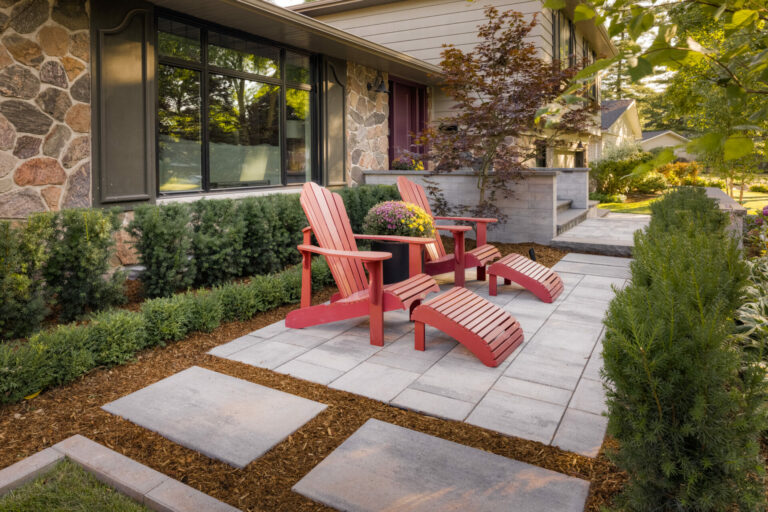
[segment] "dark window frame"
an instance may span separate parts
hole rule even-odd
[[[319,167],[319,111],[318,56],[304,50],[275,42],[249,33],[212,23],[166,9],[156,8],[154,16],[155,77],[159,76],[160,65],[172,66],[199,71],[200,77],[201,111],[200,115],[201,131],[201,190],[179,191],[161,191],[159,176],[160,169],[159,132],[159,119],[155,123],[155,151],[156,197],[190,196],[242,191],[278,189],[290,186],[298,186],[299,183],[288,184],[286,167],[287,155],[287,113],[286,90],[290,88],[309,91],[311,136],[308,142],[310,154],[310,172],[309,181],[320,182],[322,177]],[[280,165],[281,183],[277,185],[249,185],[215,188],[210,188],[209,117],[209,81],[212,74],[221,75],[280,86],[281,103],[279,124],[280,142]],[[279,78],[271,77],[214,66],[208,63],[208,31],[213,31],[254,42],[272,46],[279,49]],[[159,55],[159,18],[167,19],[190,25],[200,30],[201,53],[199,62]],[[309,57],[310,65],[310,74],[309,83],[292,82],[287,80],[285,69],[287,51]],[[155,112],[159,112],[159,80],[155,80]]]
[[[547,168],[547,157],[548,149],[547,144],[545,140],[537,140],[535,143],[535,150],[536,148],[535,157],[535,167],[540,168]]]

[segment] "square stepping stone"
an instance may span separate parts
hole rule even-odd
[[[477,512],[492,511],[561,512],[582,511],[588,494],[589,482],[380,421],[371,419],[294,486],[294,491],[318,502],[337,509],[356,512],[387,510],[411,511],[462,510]]]
[[[186,447],[239,468],[243,467],[269,450],[325,409],[326,405],[199,367],[192,367],[131,394],[103,406],[106,411],[120,416]]]

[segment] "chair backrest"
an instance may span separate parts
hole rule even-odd
[[[358,251],[357,246],[348,216],[341,196],[330,191],[314,183],[306,183],[303,187],[300,198],[300,202],[308,220],[313,233],[318,243],[321,248],[345,251]],[[362,262],[357,259],[331,257],[325,257],[342,297],[347,297],[368,287],[368,283]]]
[[[423,187],[409,180],[403,176],[399,176],[397,180],[397,187],[403,201],[414,204],[425,210],[430,217],[434,217],[432,212]],[[446,255],[446,251],[442,243],[441,237],[437,231],[433,234],[436,242],[425,245],[428,260],[434,261]]]

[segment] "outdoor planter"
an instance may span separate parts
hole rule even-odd
[[[383,284],[390,284],[400,282],[408,279],[409,275],[409,248],[408,244],[396,242],[376,241],[371,241],[371,251],[377,251],[391,253],[393,258],[384,260],[383,265]],[[423,258],[423,250],[422,252],[422,260]]]

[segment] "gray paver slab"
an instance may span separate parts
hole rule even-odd
[[[292,360],[276,368],[275,372],[286,374],[300,379],[325,385],[328,384],[343,374],[342,371],[296,360]]]
[[[272,324],[257,330],[250,333],[250,335],[266,339],[270,338],[275,335],[285,331],[287,329],[285,325],[285,319],[280,321]]]
[[[345,511],[473,511],[478,512],[507,510],[533,512],[582,511],[588,492],[588,482],[476,449],[375,420],[370,420],[293,487],[294,491],[329,506]]]
[[[53,448],[65,454],[68,458],[84,467],[100,480],[141,503],[143,495],[167,479],[168,477],[104,446],[80,435],[75,435],[53,446]]]
[[[630,258],[609,256],[578,253],[572,252],[565,255],[562,259],[562,261],[566,261],[580,263],[584,263],[622,267],[629,268],[632,259]]]
[[[397,368],[372,363],[365,361],[333,382],[330,387],[360,395],[384,402],[388,402],[400,393],[420,375],[419,373],[411,372]]]
[[[299,356],[308,350],[307,348],[285,343],[277,342],[270,340],[266,340],[262,342],[229,355],[225,357],[231,360],[240,362],[254,366],[264,368],[273,369]]]
[[[595,457],[602,445],[608,421],[606,417],[568,408],[555,436],[552,444],[563,449],[591,457]]]
[[[465,422],[505,434],[550,444],[565,410],[564,406],[498,391],[490,390],[468,417]]]
[[[371,345],[369,338],[343,334],[302,354],[297,360],[346,372],[350,370],[379,351],[381,347]]]
[[[458,344],[448,337],[427,337],[425,345],[425,351],[418,351],[414,349],[414,340],[412,335],[404,335],[372,356],[367,362],[379,364],[414,372],[423,373],[448,352]]]
[[[504,370],[504,368],[488,368],[477,362],[482,368],[470,363],[469,358],[445,356],[419,378],[411,384],[410,388],[472,403],[477,403],[485,394],[495,382]]]
[[[38,476],[46,472],[63,459],[64,454],[52,448],[47,448],[0,470],[0,496],[34,479]]]
[[[560,405],[566,406],[571,398],[573,392],[564,389],[510,377],[502,376],[494,385],[492,389],[494,390]]]
[[[208,352],[208,354],[219,357],[225,358],[235,353],[250,347],[265,340],[262,338],[250,335],[246,335],[225,344],[215,347]]]
[[[169,478],[146,494],[144,498],[145,504],[154,510],[164,512],[235,512],[239,510],[229,505],[178,481]]]
[[[276,335],[269,340],[271,342],[278,342],[303,347],[308,349],[313,348],[327,341],[328,338],[309,334],[299,329],[289,329],[284,332]]]
[[[160,434],[186,447],[241,468],[263,454],[325,409],[326,405],[202,368],[192,367],[106,405],[101,408]]]
[[[574,273],[578,274],[593,275],[604,277],[613,277],[625,279],[630,278],[630,272],[628,268],[605,265],[598,265],[565,261],[562,260],[552,267],[557,273]]]
[[[524,350],[510,365],[503,374],[506,376],[570,390],[575,389],[583,370],[583,363],[576,361],[561,361],[529,354]]]
[[[474,407],[475,404],[413,389],[407,388],[390,402],[393,405],[426,414],[451,420],[464,420]]]
[[[569,407],[575,409],[599,415],[607,411],[605,402],[606,398],[606,394],[602,383],[594,380],[582,378],[573,394]]]

